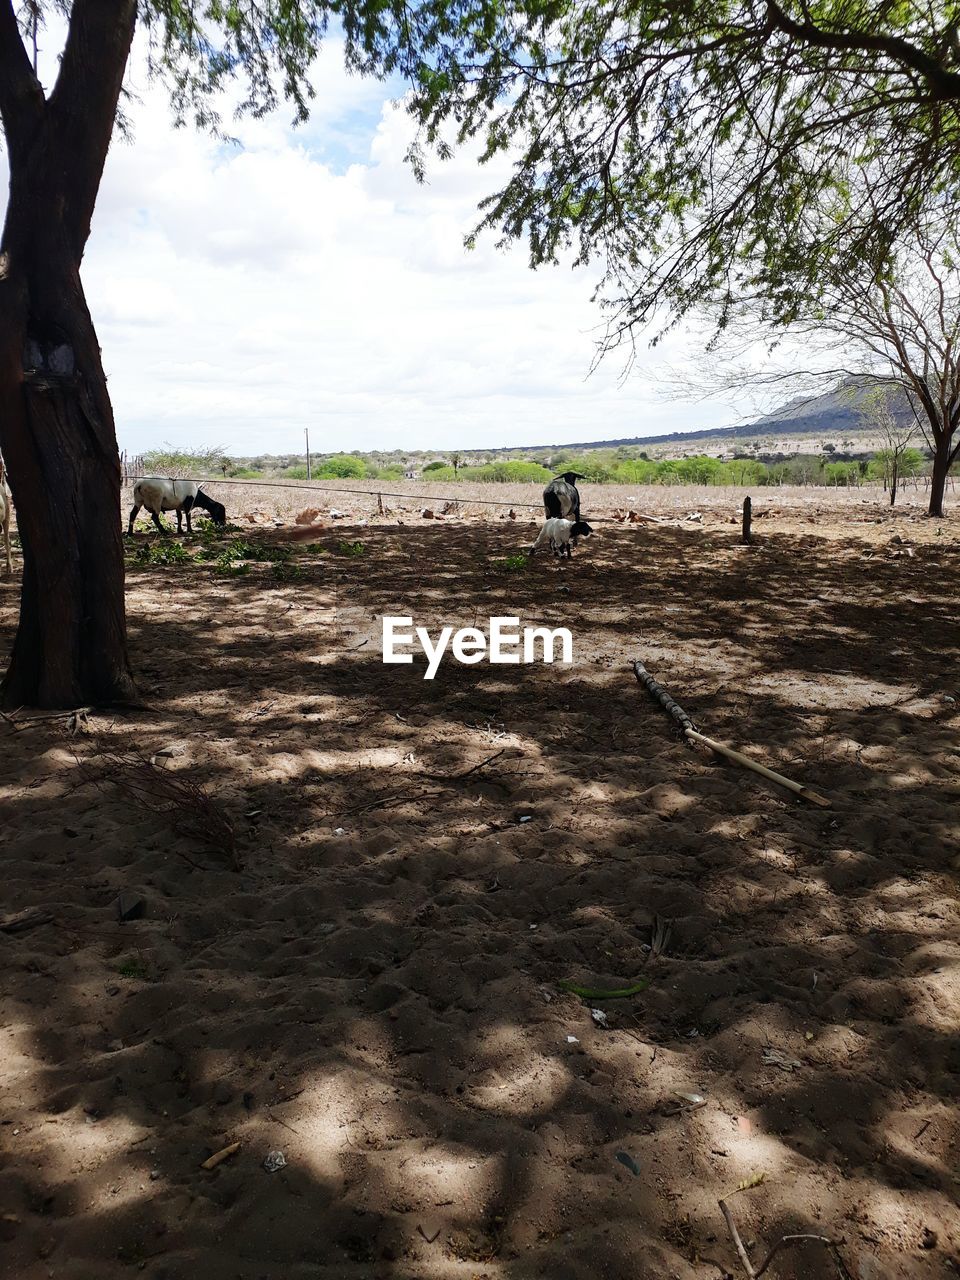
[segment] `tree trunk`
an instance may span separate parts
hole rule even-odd
[[[897,464],[894,460],[891,473],[890,494],[890,503],[891,509],[895,504],[899,478]]]
[[[5,309],[0,325],[0,441],[8,468],[24,564],[19,624],[10,663],[0,690],[3,706],[61,707],[133,700],[136,696],[126,652],[123,549],[119,507],[120,471],[113,419],[93,326],[85,305],[77,271],[50,269],[61,281],[4,281],[27,300],[25,308]],[[59,298],[57,318],[44,315],[43,297]]]
[[[80,281],[80,267],[109,144],[136,15],[135,0],[74,0],[56,87],[46,99],[21,45],[11,4],[0,0],[0,104],[8,147],[10,191],[0,253],[0,444],[7,462],[23,556],[23,580],[19,625],[8,670],[0,688],[0,704],[66,707],[89,703],[128,702],[136,697],[126,651],[123,549],[119,505],[120,470],[113,418],[97,340]]]
[[[945,489],[951,461],[951,436],[944,431],[936,437],[932,470],[928,511],[928,516],[941,518],[945,515],[943,506]]]

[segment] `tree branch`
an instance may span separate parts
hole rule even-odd
[[[56,83],[48,104],[54,120],[55,140],[64,169],[65,220],[79,260],[89,234],[91,220],[113,129],[136,20],[136,0],[74,0],[67,38]]]
[[[808,20],[798,23],[787,14],[775,0],[767,0],[768,12],[777,28],[796,39],[817,47],[839,52],[845,51],[883,53],[902,66],[916,72],[930,87],[934,101],[960,101],[960,74],[948,70],[937,60],[900,37],[858,31],[842,32],[826,32]]]
[[[11,154],[16,155],[20,137],[32,121],[39,121],[45,101],[42,88],[34,72],[22,38],[12,0],[0,0],[0,115]]]

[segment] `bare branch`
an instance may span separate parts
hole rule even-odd
[[[23,42],[12,0],[0,0],[0,114],[12,156],[18,153],[21,134],[41,117],[45,101],[43,91]]]

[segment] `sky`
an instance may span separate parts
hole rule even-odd
[[[133,142],[114,139],[81,272],[103,352],[121,447],[135,454],[167,444],[182,448],[220,446],[233,455],[302,453],[305,427],[313,451],[475,449],[609,439],[729,425],[742,415],[731,401],[670,401],[657,372],[689,355],[695,340],[678,334],[653,351],[642,350],[629,378],[614,357],[590,373],[602,316],[591,298],[598,270],[551,267],[530,271],[522,244],[504,252],[487,233],[470,252],[462,243],[477,221],[477,201],[497,188],[503,161],[482,167],[468,154],[429,163],[427,184],[418,185],[404,159],[415,126],[394,100],[402,87],[347,75],[337,38],[330,38],[315,69],[316,102],[308,125],[293,129],[289,106],[263,120],[225,121],[238,141],[233,146],[187,128],[176,130],[164,88],[147,81],[142,48],[136,47],[128,80]],[[57,47],[51,30],[44,52],[49,90]]]

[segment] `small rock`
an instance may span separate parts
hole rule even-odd
[[[437,1239],[441,1232],[441,1228],[440,1224],[429,1220],[418,1224],[418,1231],[426,1241],[428,1243],[432,1243]]]
[[[302,526],[312,524],[320,514],[320,510],[311,508],[300,512],[295,518],[294,523]]]
[[[263,1168],[269,1173],[273,1173],[283,1168],[288,1164],[282,1151],[276,1150],[268,1153],[263,1162]]]
[[[605,1029],[609,1029],[609,1021],[606,1013],[602,1010],[595,1008],[591,1008],[590,1012],[592,1020],[596,1026]]]
[[[623,1165],[635,1176],[639,1176],[641,1171],[639,1166],[632,1156],[628,1153],[624,1151],[619,1151],[615,1153],[615,1159]]]
[[[937,1233],[926,1226],[923,1230],[920,1243],[922,1249],[928,1250],[935,1249],[938,1243],[938,1238]]]
[[[421,513],[422,518],[427,519],[435,519],[435,514],[432,510],[428,509],[424,509]]]
[[[116,900],[115,906],[118,921],[123,922],[141,918],[145,915],[146,901],[141,895],[131,891],[122,891]]]

